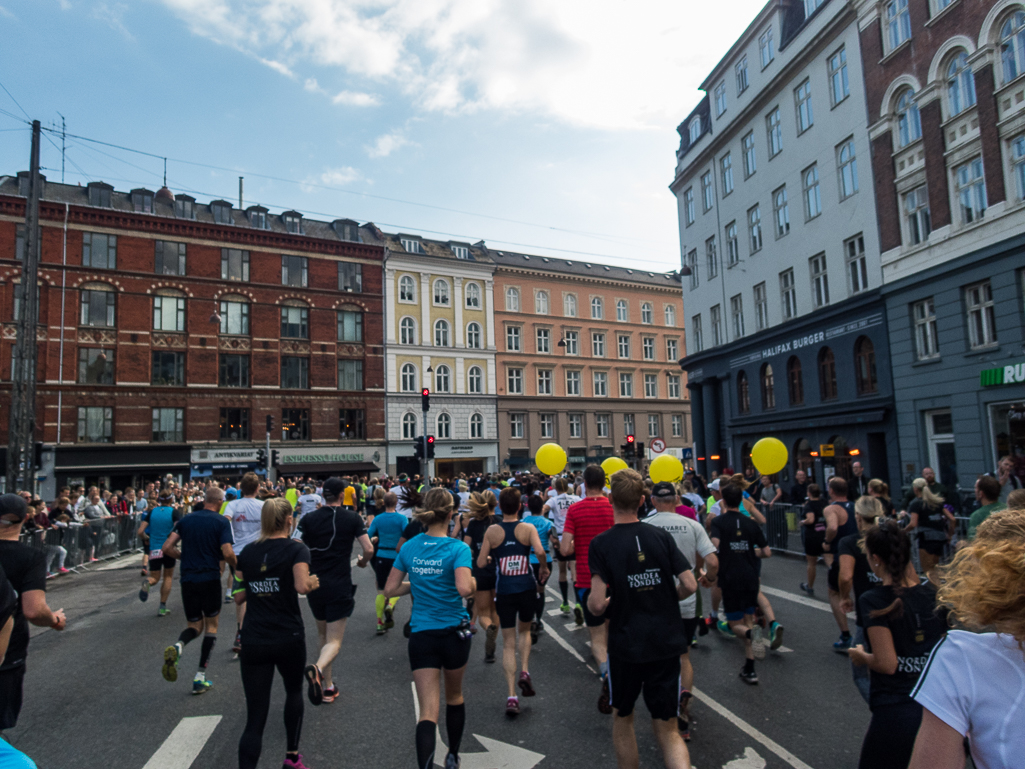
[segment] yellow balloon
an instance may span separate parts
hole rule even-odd
[[[537,450],[535,457],[535,464],[540,471],[546,475],[553,476],[563,471],[567,463],[567,455],[564,449],[556,443],[546,443]]]
[[[786,446],[778,439],[769,437],[758,440],[752,449],[751,458],[756,469],[763,475],[771,475],[779,472],[786,466],[788,459],[788,452]]]
[[[653,482],[657,483],[662,482],[668,482],[675,483],[681,481],[683,477],[684,470],[682,462],[675,456],[668,454],[662,454],[653,460],[649,466],[649,476]]]
[[[601,467],[605,471],[606,477],[606,483],[608,483],[612,475],[621,470],[626,469],[629,467],[625,461],[618,457],[609,457],[601,463]]]

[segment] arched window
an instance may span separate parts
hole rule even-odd
[[[482,334],[480,324],[473,322],[467,325],[466,340],[466,347],[470,349],[481,349],[482,345]]]
[[[97,282],[83,285],[80,290],[81,316],[80,322],[81,326],[104,327],[113,328],[115,324],[115,297],[114,288],[108,283]]]
[[[416,323],[414,319],[409,317],[404,317],[400,322],[400,343],[407,345],[416,345]]]
[[[740,413],[745,414],[750,413],[750,399],[749,384],[746,372],[740,371],[737,376],[737,386],[738,408]]]
[[[249,325],[250,306],[248,301],[245,297],[234,295],[222,297],[219,302],[220,328],[220,334],[246,335],[250,334]]]
[[[400,278],[399,285],[399,300],[403,302],[416,302],[415,281],[410,275],[405,275]]]
[[[567,317],[577,317],[578,307],[577,302],[577,298],[575,294],[566,294],[564,297],[564,315]]]
[[[616,320],[620,322],[624,322],[628,321],[628,306],[626,300],[617,300],[616,305]]]
[[[449,415],[445,413],[438,414],[437,423],[437,427],[436,434],[439,439],[447,439],[451,438],[451,419]]]
[[[1019,11],[1013,14],[1004,24],[1001,30],[1001,57],[1003,64],[1004,83],[1009,83],[1025,71],[1025,13]]]
[[[666,305],[664,309],[665,321],[665,325],[668,327],[676,327],[676,318],[675,307],[672,305]]]
[[[416,437],[416,428],[417,420],[415,415],[411,413],[406,413],[402,419],[402,435],[403,439],[412,439]]]
[[[435,371],[434,378],[435,391],[439,393],[449,393],[451,386],[451,376],[450,369],[444,365],[439,365]]]
[[[653,309],[651,303],[646,302],[641,304],[641,322],[645,324],[653,324]]]
[[[775,409],[774,380],[774,376],[772,366],[767,363],[762,365],[760,377],[761,387],[762,406],[763,410]]]
[[[897,101],[897,111],[899,146],[904,147],[921,138],[921,122],[918,108],[914,98],[914,90],[909,88],[902,91]]]
[[[481,414],[475,412],[470,419],[470,438],[484,438],[484,420]]]
[[[483,378],[481,368],[473,365],[469,370],[467,376],[467,390],[469,394],[483,394]]]
[[[549,296],[547,291],[537,291],[535,295],[535,313],[545,315],[549,314]]]
[[[824,401],[835,399],[838,393],[837,386],[835,360],[833,352],[830,347],[823,347],[818,354],[818,361],[820,392],[820,398]]]
[[[595,297],[591,299],[591,318],[593,319],[600,320],[604,318],[603,303],[602,299],[599,297]]]
[[[520,294],[518,289],[514,287],[508,287],[505,296],[506,311],[515,312],[520,312]]]
[[[449,325],[447,321],[440,318],[435,324],[434,329],[434,346],[443,347],[449,347]]]
[[[688,129],[689,143],[692,144],[700,137],[701,131],[701,121],[700,117],[695,117],[691,122]]]
[[[966,52],[959,52],[951,60],[947,70],[947,89],[949,109],[951,117],[955,116],[976,103],[976,94],[974,84],[974,76],[968,64]]]
[[[281,308],[281,318],[280,333],[282,338],[292,338],[309,339],[309,307],[299,300],[286,300]]]
[[[878,392],[878,384],[874,346],[872,342],[868,337],[862,336],[857,339],[854,347],[857,383],[857,391],[859,395],[873,394]]]
[[[803,405],[804,401],[803,384],[803,375],[801,362],[796,356],[792,356],[787,363],[787,378],[789,402],[791,406]]]
[[[465,304],[467,308],[475,309],[479,309],[481,305],[481,301],[480,286],[476,283],[470,283],[466,284],[465,295]]]
[[[402,392],[417,392],[417,373],[414,364],[407,363],[402,366],[401,371],[401,379],[400,388]]]
[[[434,282],[433,292],[434,302],[435,305],[449,306],[450,302],[450,298],[449,285],[447,281],[442,279],[439,279]]]

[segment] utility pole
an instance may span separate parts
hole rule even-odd
[[[6,475],[7,492],[23,490],[35,493],[34,453],[36,402],[38,295],[36,288],[40,255],[39,232],[39,206],[41,181],[39,169],[41,127],[39,120],[32,122],[32,134],[29,185],[26,207],[24,249],[21,282],[17,287],[21,297],[15,348],[11,406],[9,414],[9,434]]]

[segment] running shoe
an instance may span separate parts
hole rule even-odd
[[[506,709],[506,714],[509,716],[516,716],[520,714],[520,707],[518,698],[514,696],[507,698]]]
[[[750,631],[750,636],[754,658],[758,660],[764,659],[766,655],[766,644],[763,636],[763,632],[761,626],[755,625]]]
[[[192,689],[192,695],[199,695],[204,693],[213,687],[213,683],[205,679],[205,677],[201,679],[194,679]]]
[[[225,595],[224,602],[226,604],[232,603],[234,599],[231,592],[231,588],[229,588]]]
[[[539,632],[538,627],[540,623],[536,621],[532,621],[530,629],[531,642],[533,646],[538,642]]]
[[[312,664],[305,667],[304,671],[304,675],[308,683],[308,700],[315,706],[319,706],[323,701],[323,678],[321,672],[317,666]]]
[[[573,609],[574,618],[577,626],[582,626],[584,623],[583,607],[578,602]]]
[[[519,677],[518,684],[522,694],[525,697],[530,697],[535,696],[536,693],[533,687],[531,678],[528,672],[522,671]]]
[[[170,613],[169,608],[168,610],[166,607],[162,607],[158,609],[158,617],[164,617],[169,615]]]
[[[566,617],[571,616],[572,610],[569,604],[564,602],[560,605],[559,609],[562,614]]]
[[[70,570],[64,567],[59,567],[59,572],[60,574],[64,574],[69,573]]]
[[[146,602],[148,599],[150,590],[150,586],[148,578],[144,577],[142,581],[141,587],[139,593],[139,598],[141,602]]]
[[[98,562],[100,559],[93,557],[89,559],[89,562],[92,563]]]
[[[736,635],[729,626],[729,624],[723,620],[719,620],[716,625],[717,629],[724,637],[729,638],[736,638]]]
[[[386,629],[390,629],[394,627],[393,608],[386,603],[384,610],[384,626]]]
[[[739,677],[748,685],[758,685],[758,678],[756,672],[753,670],[743,670],[739,673]]]
[[[714,618],[711,615],[707,618],[701,618],[697,628],[697,634],[700,636],[704,636],[708,634],[711,626],[715,622]]]
[[[493,623],[486,629],[485,650],[485,662],[495,663],[496,642],[499,628]]]
[[[164,663],[162,669],[162,675],[165,680],[169,682],[175,682],[177,679],[177,663],[181,655],[181,651],[177,643],[166,648],[164,654]]]
[[[847,655],[847,650],[853,647],[853,639],[850,635],[846,636],[841,635],[840,639],[833,643],[833,649],[837,654]]]
[[[770,624],[769,636],[771,649],[776,650],[782,646],[784,629],[782,625],[775,621]]]
[[[689,722],[679,717],[677,719],[678,731],[685,742],[690,742],[691,736],[689,726]]]
[[[807,583],[803,582],[799,584],[799,588],[809,596],[814,596],[814,588],[809,586]]]
[[[332,687],[324,689],[323,690],[322,700],[323,704],[329,704],[334,702],[339,696],[340,692],[336,685],[332,685]]]
[[[689,722],[689,709],[692,698],[692,694],[689,690],[683,689],[679,693],[678,718],[685,723]]]
[[[297,758],[293,759],[286,757],[283,764],[283,769],[309,769],[303,762],[303,758],[301,754],[297,754]]]
[[[241,639],[240,630],[238,630],[235,637],[232,648],[232,651],[238,655],[241,651]]]
[[[148,569],[144,567],[141,570],[141,576],[144,577],[148,577],[149,573]]]
[[[384,635],[386,632],[386,627],[384,621],[378,618],[376,626],[376,635]]]
[[[451,753],[448,753],[445,760],[445,769],[459,769],[460,765],[460,759],[458,756]]]
[[[597,706],[600,713],[607,715],[612,713],[612,706],[610,700],[610,690],[607,676],[602,676],[602,686],[600,695],[598,699]]]

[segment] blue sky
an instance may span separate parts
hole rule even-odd
[[[674,128],[698,100],[697,85],[762,6],[761,1],[731,0],[700,8],[691,0],[204,0],[0,0],[0,80],[29,115],[51,125],[64,114],[68,132],[168,157],[168,186],[206,201],[220,196],[237,202],[239,175],[245,175],[245,203],[259,202],[274,211],[294,208],[312,216],[374,221],[386,229],[463,240],[484,240],[493,247],[559,255],[648,269],[674,269],[680,262],[675,202],[669,190],[678,138]],[[160,186],[163,161],[69,138],[65,179],[72,183],[102,178],[120,189]],[[29,134],[15,120],[0,113],[0,173],[13,173],[28,166]],[[60,152],[44,140],[42,158],[49,179],[60,179]],[[21,116],[23,112],[1,91],[0,110]]]

